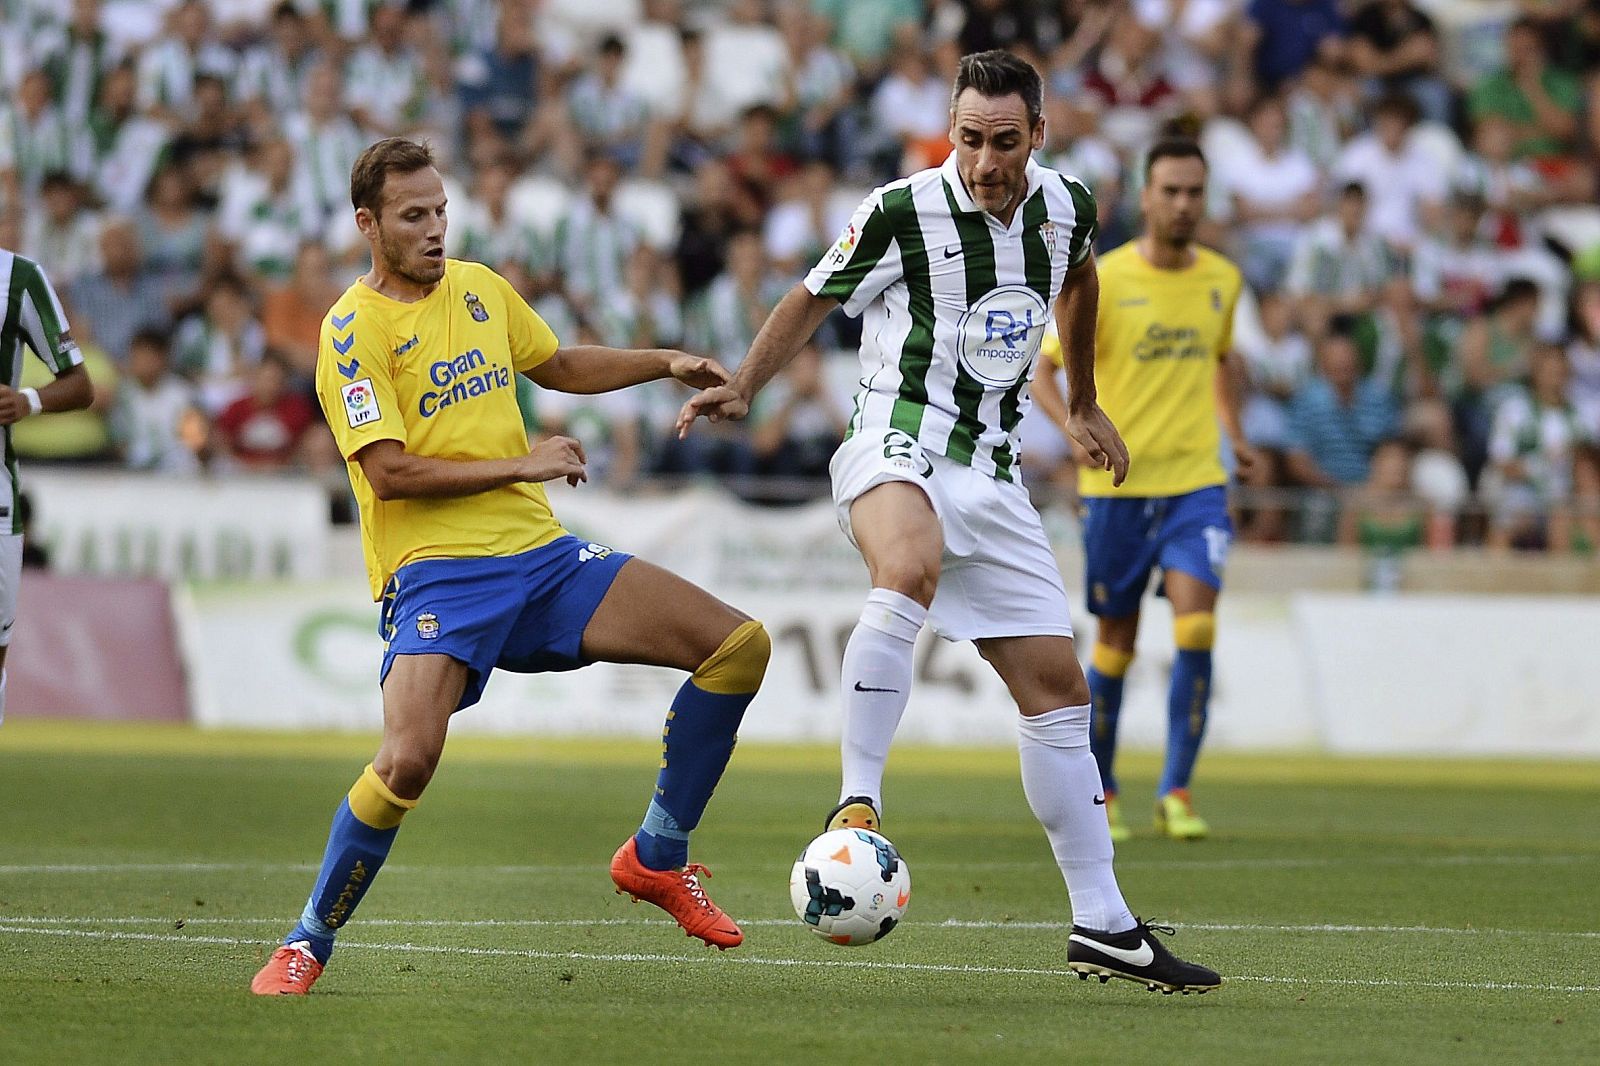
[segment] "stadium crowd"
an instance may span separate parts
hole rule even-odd
[[[1582,0],[854,0],[412,0],[4,0],[0,39],[0,244],[38,259],[56,283],[97,385],[91,410],[19,424],[14,445],[25,461],[111,463],[165,472],[302,471],[342,487],[344,470],[309,392],[320,319],[366,262],[347,196],[350,162],[371,139],[396,133],[426,138],[441,152],[451,195],[450,253],[502,271],[564,340],[687,348],[736,366],[774,302],[829,246],[867,188],[944,158],[951,77],[961,53],[1007,46],[1046,74],[1048,163],[1085,179],[1099,198],[1101,249],[1136,233],[1140,151],[1162,133],[1193,134],[1211,159],[1209,243],[1235,258],[1249,283],[1234,332],[1251,380],[1244,424],[1263,461],[1240,488],[1243,539],[1344,541],[1388,551],[1466,543],[1573,550],[1600,546],[1595,452],[1600,420],[1600,4]],[[849,415],[857,325],[837,314],[741,425],[719,425],[679,443],[669,431],[680,397],[669,383],[596,398],[522,392],[529,432],[571,432],[586,441],[597,481],[626,487],[648,478],[717,475],[753,498],[784,499],[817,484]],[[1070,462],[1056,428],[1030,420],[1024,448],[1038,492],[1068,491]]]

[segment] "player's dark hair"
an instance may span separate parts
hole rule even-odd
[[[389,174],[406,175],[436,164],[429,145],[400,137],[391,137],[376,142],[363,151],[352,167],[350,185],[351,201],[355,209],[367,208],[374,216],[380,215],[385,183]]]
[[[1347,181],[1340,187],[1339,194],[1341,198],[1352,198],[1364,201],[1367,199],[1367,191],[1364,184],[1359,181]]]
[[[1014,94],[1020,96],[1026,108],[1030,127],[1037,125],[1042,115],[1043,97],[1042,80],[1036,69],[1026,61],[1001,48],[966,55],[961,58],[951,97],[951,109],[954,113],[957,100],[970,87],[986,98],[999,98]]]
[[[1144,180],[1147,185],[1155,164],[1162,159],[1171,158],[1196,158],[1204,165],[1208,165],[1203,152],[1197,142],[1188,138],[1169,137],[1157,141],[1149,150],[1146,156],[1144,168]]]
[[[1540,294],[1538,284],[1528,277],[1519,276],[1511,278],[1507,281],[1494,303],[1495,310],[1508,304],[1520,301],[1537,300]]]
[[[140,347],[145,347],[158,351],[164,358],[169,354],[170,342],[170,336],[167,331],[157,327],[146,327],[138,330],[131,337],[129,343],[129,350]]]

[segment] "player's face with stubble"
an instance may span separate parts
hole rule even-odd
[[[1141,205],[1149,232],[1158,241],[1175,244],[1186,244],[1192,240],[1205,211],[1206,166],[1200,159],[1192,157],[1167,157],[1157,160],[1151,169],[1148,182],[1141,192]]]
[[[445,190],[438,172],[431,166],[407,174],[391,174],[386,178],[380,215],[367,235],[376,255],[381,255],[386,270],[415,284],[432,285],[442,278],[445,270],[444,241],[447,226]]]
[[[950,138],[956,153],[958,173],[975,203],[990,214],[1000,214],[1015,208],[1026,189],[1026,166],[1033,150],[1043,146],[1044,121],[1030,125],[1026,105],[1018,94],[991,98],[969,87],[958,97],[952,115]]]

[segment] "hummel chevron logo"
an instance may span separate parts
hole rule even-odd
[[[354,338],[352,334],[343,338],[335,337],[332,340],[333,346],[340,355],[346,354],[349,350],[353,343]]]
[[[882,688],[866,687],[858,680],[853,687],[856,692],[867,693],[898,693],[899,690],[888,688]]]
[[[1135,967],[1147,966],[1155,959],[1153,950],[1149,942],[1141,942],[1138,948],[1133,950],[1119,948],[1091,939],[1080,934],[1073,933],[1070,938],[1110,957]]]
[[[340,330],[347,329],[356,315],[356,311],[352,311],[343,317],[332,315],[330,320],[335,329]]]
[[[359,363],[357,359],[352,359],[349,364],[335,362],[340,374],[349,379],[354,380],[359,369]]]

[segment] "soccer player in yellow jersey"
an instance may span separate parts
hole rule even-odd
[[[688,863],[688,841],[728,761],[742,716],[764,675],[771,645],[764,628],[693,585],[649,563],[569,535],[550,512],[542,481],[585,481],[585,453],[577,440],[557,436],[530,448],[515,399],[514,374],[524,374],[543,388],[576,393],[604,392],[670,376],[698,388],[729,378],[716,362],[678,352],[563,346],[507,282],[482,265],[445,259],[446,196],[428,147],[394,137],[370,146],[354,164],[350,185],[356,224],[370,245],[373,267],[336,302],[322,326],[316,388],[360,505],[363,546],[373,597],[382,602],[384,732],[379,750],[337,808],[318,879],[300,919],[251,984],[257,994],[306,994],[329,960],[336,938],[378,873],[403,818],[416,806],[440,759],[451,714],[477,702],[493,669],[533,672],[574,669],[595,661],[646,663],[691,671],[668,712],[659,775],[640,830],[616,851],[610,871],[618,890],[663,907],[691,935],[722,949],[742,942],[740,928],[707,898],[699,880],[703,867]]]
[[[1166,760],[1157,795],[1155,827],[1175,839],[1201,839],[1209,829],[1193,808],[1188,788],[1207,720],[1217,597],[1232,535],[1218,428],[1227,430],[1237,463],[1245,469],[1254,462],[1239,427],[1235,365],[1227,360],[1241,274],[1229,260],[1193,242],[1203,214],[1207,166],[1199,147],[1190,141],[1164,140],[1149,150],[1141,199],[1146,229],[1140,237],[1100,258],[1101,293],[1096,334],[1095,382],[1101,407],[1122,431],[1130,456],[1129,475],[1120,486],[1092,463],[1081,464],[1079,488],[1083,504],[1088,610],[1100,619],[1088,680],[1092,702],[1091,746],[1099,766],[1114,840],[1130,835],[1117,807],[1113,762],[1124,677],[1133,658],[1142,598],[1154,570],[1162,571],[1158,591],[1172,604],[1177,655],[1170,682]],[[1058,424],[1064,423],[1065,405],[1053,378],[1060,348],[1047,345],[1053,359],[1035,383],[1035,399]]]

